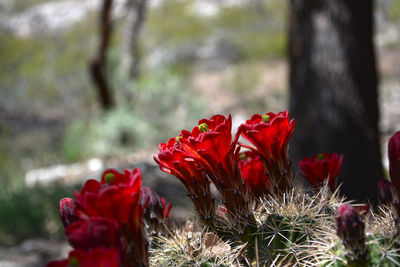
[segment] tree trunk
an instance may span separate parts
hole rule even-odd
[[[377,181],[383,177],[379,144],[378,122],[379,114],[377,99],[377,78],[373,40],[373,0],[290,0],[289,52],[290,74],[290,106],[291,114],[296,120],[296,129],[291,141],[290,148],[291,157],[295,164],[299,159],[323,152],[336,152],[344,154],[344,161],[342,171],[339,178],[339,183],[344,182],[340,191],[351,199],[375,201]]]
[[[96,87],[98,93],[99,99],[103,109],[106,110],[111,109],[115,104],[111,89],[109,85],[106,72],[107,68],[107,61],[106,57],[110,38],[112,30],[111,13],[113,0],[103,0],[103,4],[99,21],[100,33],[100,40],[98,48],[96,52],[89,65],[89,70],[93,81]]]

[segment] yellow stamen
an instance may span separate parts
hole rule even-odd
[[[199,130],[203,133],[209,131],[209,129],[207,123],[203,123],[198,126]]]

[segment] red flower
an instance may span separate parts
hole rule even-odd
[[[291,183],[290,163],[287,150],[289,138],[291,137],[294,131],[295,120],[289,120],[289,116],[287,110],[276,114],[272,113],[268,113],[264,115],[256,114],[239,127],[242,136],[253,144],[257,148],[257,152],[262,155],[266,163],[267,168],[269,172],[269,176],[276,190],[285,191]],[[250,149],[255,150],[254,148],[250,147]]]
[[[211,227],[213,227],[213,219],[215,215],[215,206],[213,197],[210,190],[210,182],[202,168],[198,162],[191,158],[189,154],[182,149],[182,145],[177,139],[182,140],[181,136],[176,138],[171,138],[166,144],[162,143],[159,146],[160,151],[158,155],[153,158],[159,165],[161,170],[165,172],[176,176],[185,186],[188,196],[190,197],[194,204],[202,222]]]
[[[210,120],[204,119],[200,120],[198,126],[194,127],[191,132],[183,130],[176,140],[170,139],[167,145],[161,143],[160,148],[161,151],[155,159],[164,171],[175,174],[186,186],[189,195],[195,204],[200,216],[204,222],[212,227],[213,223],[212,221],[215,213],[214,203],[212,205],[212,210],[207,209],[208,204],[203,201],[205,198],[201,195],[201,191],[206,192],[206,200],[209,202],[213,201],[209,193],[209,184],[204,173],[210,178],[216,187],[228,211],[228,215],[235,219],[245,216],[249,217],[250,215],[248,204],[249,200],[248,191],[240,174],[237,163],[238,153],[240,148],[236,146],[238,137],[238,134],[232,143],[232,121],[231,116],[213,115]],[[250,220],[248,217],[247,220],[240,232],[246,228]],[[193,179],[193,177],[204,177],[199,179]]]
[[[389,168],[390,178],[391,176],[391,181],[395,189],[397,194],[400,194],[400,131],[399,131],[393,135],[390,139],[388,145]]]
[[[124,182],[118,182],[106,183],[104,180],[104,176],[111,173],[110,171],[106,171],[101,183],[91,179],[86,182],[83,187],[80,194],[76,190],[75,196],[77,207],[76,213],[82,218],[85,218],[89,216],[95,216],[115,219],[121,227],[126,224],[132,229],[136,229],[140,228],[141,215],[143,211],[140,205],[140,198],[141,176],[139,170],[133,172],[139,172],[138,176],[131,180],[126,179]],[[125,169],[125,173],[131,172]]]
[[[272,192],[273,189],[270,181],[266,174],[266,168],[259,154],[251,151],[247,151],[240,154],[239,158],[240,158],[239,162],[238,162],[242,177],[252,193],[256,198],[261,197],[267,194]]]
[[[69,225],[66,229],[65,233],[69,242],[73,248],[87,251],[92,248],[99,247],[106,247],[108,248],[113,247],[121,249],[122,248],[121,239],[121,234],[117,224],[114,220],[98,217],[90,217],[92,218],[80,220]]]
[[[192,132],[182,131],[182,139],[180,139],[183,145],[185,151],[193,153],[192,156],[202,161],[202,163],[210,169],[221,164],[227,169],[231,166],[226,166],[226,159],[235,147],[236,142],[231,143],[232,139],[231,129],[232,127],[232,120],[230,114],[227,118],[221,115],[213,115],[210,120],[206,119],[200,120],[198,126],[193,128]]]
[[[120,267],[120,261],[119,254],[118,250],[114,249],[107,249],[102,247],[98,247],[88,251],[76,250],[71,251],[67,259],[57,261],[53,261],[47,264],[47,267],[73,267],[77,266],[82,267]]]
[[[101,184],[95,180],[88,180],[84,185],[80,194],[75,190],[75,198],[76,206],[75,213],[82,219],[93,217],[101,217],[115,220],[118,224],[128,245],[128,253],[133,266],[148,265],[148,260],[147,249],[148,245],[142,217],[143,209],[140,203],[140,190],[142,178],[139,170],[134,170],[132,173],[126,169],[123,175],[113,170],[108,170],[103,175]]]
[[[167,205],[165,198],[160,198],[158,194],[152,189],[144,186],[141,190],[141,204],[144,208],[144,215],[143,213],[144,218],[151,230],[155,231],[157,233],[161,231],[164,227],[163,226],[164,224],[168,225],[168,218],[169,218],[172,206],[169,202]]]
[[[64,227],[66,227],[79,219],[74,213],[75,207],[75,203],[73,199],[69,198],[64,198],[60,201],[59,206],[59,211],[61,219],[63,223]]]
[[[336,189],[337,177],[340,172],[343,161],[343,155],[339,155],[335,153],[330,154],[326,153],[316,155],[311,158],[306,158],[298,162],[299,166],[301,169],[305,178],[314,186],[321,186],[323,182],[327,179],[329,187],[333,191]]]
[[[249,215],[248,205],[249,197],[248,191],[241,177],[238,167],[238,155],[240,147],[236,146],[239,135],[237,135],[233,141],[231,132],[232,124],[231,116],[226,117],[221,115],[213,115],[210,120],[206,119],[200,120],[198,126],[193,128],[192,132],[182,131],[179,141],[184,151],[203,168],[215,185],[221,196],[227,209],[229,214],[236,218]]]

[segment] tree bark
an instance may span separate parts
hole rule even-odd
[[[93,81],[96,86],[102,108],[106,110],[110,109],[115,106],[114,97],[113,99],[112,91],[109,85],[106,72],[107,70],[107,62],[106,57],[110,38],[112,30],[111,13],[113,0],[104,0],[99,21],[100,31],[100,40],[98,48],[96,53],[92,59],[89,65],[89,70]]]
[[[374,202],[376,198],[376,185],[378,180],[383,177],[379,144],[379,134],[378,127],[379,111],[377,101],[377,77],[373,39],[373,0],[290,0],[290,7],[289,46],[290,82],[290,108],[291,114],[296,120],[296,129],[291,141],[290,148],[291,157],[295,164],[299,159],[323,152],[338,152],[344,155],[343,168],[338,181],[343,183],[341,191],[351,199],[364,200],[369,199]]]

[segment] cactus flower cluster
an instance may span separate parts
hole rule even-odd
[[[64,225],[67,239],[73,249],[66,259],[50,262],[47,266],[118,266],[122,267],[139,266],[282,266],[398,266],[400,259],[400,217],[400,131],[389,140],[390,180],[381,180],[378,185],[378,192],[382,205],[378,211],[358,208],[340,196],[337,181],[344,159],[343,155],[322,153],[298,161],[302,175],[315,190],[304,191],[294,183],[288,151],[289,141],[294,132],[295,121],[285,112],[256,114],[239,126],[236,133],[232,133],[232,116],[215,115],[208,119],[202,119],[191,131],[183,130],[176,136],[159,145],[159,153],[153,157],[161,171],[171,174],[181,181],[196,211],[198,220],[189,223],[183,228],[173,229],[169,221],[172,206],[150,188],[141,187],[142,177],[140,170],[119,172],[115,170],[106,170],[100,180],[87,180],[80,192],[75,192],[75,199],[65,198],[59,204],[61,219]]]
[[[167,203],[153,191],[147,188],[141,188],[142,175],[139,169],[127,170],[122,173],[111,169],[104,172],[100,181],[92,179],[85,182],[81,192],[76,191],[74,199],[66,198],[62,199],[59,206],[61,219],[65,227],[65,234],[69,243],[74,250],[70,252],[68,258],[63,260],[50,262],[48,267],[75,266],[149,266],[148,251],[148,241],[145,226],[145,221],[151,227],[159,227],[160,220],[168,220],[171,205]]]

